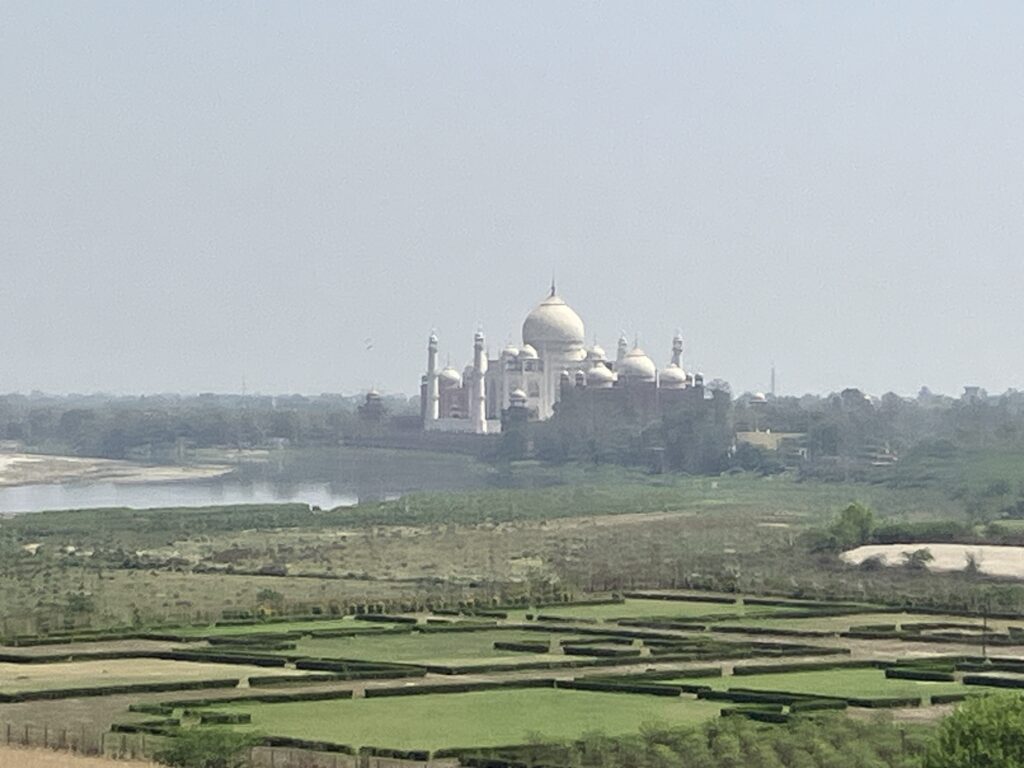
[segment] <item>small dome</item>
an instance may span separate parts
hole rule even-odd
[[[509,357],[515,357],[519,355],[519,350],[514,344],[508,343],[502,351],[502,356]]]
[[[762,392],[755,392],[750,398],[750,402],[759,404],[767,402],[767,396]]]
[[[461,386],[462,378],[458,371],[450,366],[448,366],[438,373],[439,379],[440,386]]]
[[[608,387],[612,386],[615,380],[615,375],[605,364],[595,364],[587,373],[587,380],[588,386],[595,387]]]
[[[509,395],[510,404],[516,406],[526,405],[527,395],[521,388],[514,388]]]
[[[602,362],[607,359],[605,351],[600,345],[596,344],[587,351],[587,360]]]
[[[624,377],[641,381],[654,381],[657,373],[657,367],[651,359],[640,347],[634,347],[623,359],[618,365],[617,370],[620,378]]]
[[[519,357],[526,359],[538,359],[538,354],[535,348],[531,344],[527,343],[522,346],[519,351]]]
[[[667,389],[682,389],[686,387],[687,379],[686,375],[680,366],[674,364],[670,364],[660,373],[659,382],[661,387]]]
[[[523,324],[522,333],[524,343],[536,346],[555,345],[583,347],[585,332],[583,322],[576,312],[569,307],[561,297],[557,296],[552,287],[552,293],[528,315]]]
[[[382,399],[380,392],[373,388],[366,393],[366,401],[378,401]]]

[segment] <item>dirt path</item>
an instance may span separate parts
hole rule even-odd
[[[116,760],[103,757],[84,756],[50,750],[28,749],[0,746],[0,766],[7,768],[156,768],[156,764],[147,762]]]

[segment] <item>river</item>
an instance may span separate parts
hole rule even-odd
[[[483,466],[465,456],[371,449],[332,448],[274,451],[267,458],[239,462],[231,473],[212,479],[166,482],[124,482],[96,481],[25,485],[0,488],[0,515],[59,509],[78,509],[102,507],[125,507],[140,508],[300,502],[325,508],[393,498],[416,490],[462,490],[482,487],[487,484],[487,472]]]

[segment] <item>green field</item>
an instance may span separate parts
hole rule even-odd
[[[706,679],[700,682],[718,690],[740,688],[831,696],[846,696],[860,698],[895,697],[929,697],[936,694],[963,693],[968,689],[958,683],[917,681],[885,678],[884,669],[838,669],[790,672]],[[676,682],[693,683],[694,679],[680,680]]]
[[[492,746],[525,743],[542,736],[545,741],[575,739],[588,732],[601,731],[611,736],[635,732],[645,723],[684,725],[700,723],[718,715],[720,704],[689,699],[545,689],[515,689],[467,693],[405,696],[389,698],[272,704],[236,704],[216,708],[220,711],[243,711],[252,713],[252,724],[246,728],[265,734],[349,744],[355,746],[368,745],[401,749],[435,749],[453,747]]]
[[[782,610],[772,606],[745,606],[740,603],[715,603],[696,601],[644,599],[628,599],[622,603],[615,604],[550,606],[537,609],[510,612],[509,619],[525,619],[525,613],[542,614],[546,616],[563,617],[569,619],[590,619],[608,621],[625,618],[689,619],[706,616],[765,616]]]
[[[541,659],[548,660],[566,657],[548,654],[542,655],[495,650],[493,646],[494,642],[550,642],[552,638],[572,636],[510,630],[483,630],[468,632],[443,632],[399,634],[328,638],[305,637],[297,641],[295,650],[277,652],[286,655],[297,655],[320,658],[353,659],[386,662],[453,664],[481,662],[522,662]]]
[[[178,634],[185,637],[210,637],[241,636],[251,634],[279,634],[295,632],[311,632],[321,630],[343,629],[355,632],[371,632],[394,628],[397,625],[380,622],[371,622],[355,620],[352,616],[335,619],[295,621],[265,622],[261,623],[195,626],[167,629],[168,634]]]

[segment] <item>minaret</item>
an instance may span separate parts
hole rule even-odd
[[[473,432],[477,434],[483,434],[487,432],[485,378],[487,366],[487,361],[484,348],[484,335],[479,329],[474,336],[474,354],[472,370],[471,397],[470,406]]]
[[[437,363],[438,355],[438,339],[435,333],[431,332],[428,343],[427,384],[427,406],[425,414],[425,428],[429,428],[429,422],[438,421],[440,412],[439,405],[440,398]]]
[[[616,358],[616,364],[620,364],[625,357],[628,351],[628,342],[624,331],[619,335]]]
[[[678,329],[672,340],[672,351],[671,364],[678,366],[682,369],[682,364],[681,360],[683,348],[683,339]]]

